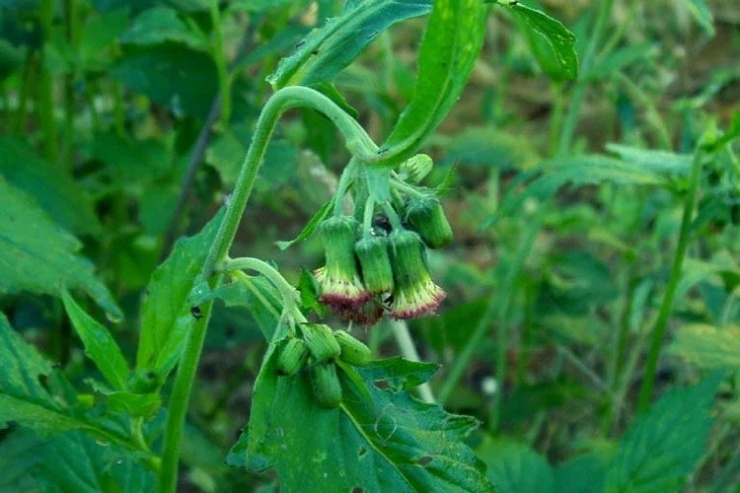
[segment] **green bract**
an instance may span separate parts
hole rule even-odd
[[[389,236],[391,258],[395,281],[390,316],[396,319],[409,319],[434,312],[445,296],[444,291],[432,281],[424,257],[424,245],[418,234],[407,230],[398,230],[392,232]]]
[[[340,404],[342,397],[342,391],[336,370],[336,366],[332,363],[324,363],[312,367],[309,373],[313,391],[317,401],[321,407],[330,408],[335,408]]]
[[[341,348],[340,360],[355,366],[367,366],[372,360],[372,351],[363,343],[345,331],[339,330],[334,332],[334,335]]]
[[[349,216],[336,216],[326,220],[318,227],[325,251],[326,265],[314,273],[320,287],[320,301],[340,311],[361,305],[370,299],[370,294],[362,284],[357,270],[354,249],[358,226],[357,220]]]
[[[313,357],[318,362],[325,362],[337,358],[341,352],[341,348],[329,326],[322,324],[305,324],[302,326],[303,338],[306,346]]]
[[[371,236],[359,240],[355,245],[355,251],[361,266],[363,283],[368,291],[372,294],[380,294],[392,291],[393,287],[393,274],[387,247],[388,241],[386,237]]]
[[[280,373],[291,376],[297,374],[304,366],[308,358],[309,352],[303,340],[298,338],[292,338],[287,343],[280,353],[278,361],[278,369]]]
[[[443,207],[437,198],[433,197],[423,197],[425,198],[413,200],[409,205],[406,211],[406,219],[416,232],[417,231],[426,244],[432,248],[437,248],[449,244],[452,240],[453,235],[451,227],[445,215]]]

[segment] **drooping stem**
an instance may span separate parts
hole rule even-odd
[[[222,274],[216,271],[217,265],[226,260],[257,176],[269,140],[279,117],[288,109],[299,107],[313,109],[322,113],[331,120],[345,137],[347,147],[354,156],[367,156],[377,151],[377,146],[358,123],[327,97],[310,88],[294,86],[282,89],[275,93],[265,105],[256,125],[254,135],[239,174],[234,192],[229,201],[226,212],[216,237],[210,248],[206,260],[195,284],[207,282],[214,288],[221,280]],[[191,392],[202,351],[213,302],[201,305],[202,317],[195,321],[190,332],[178,367],[169,402],[169,412],[166,425],[161,472],[158,479],[157,492],[162,493],[175,493],[181,440]]]
[[[410,334],[407,323],[401,320],[389,320],[388,322],[396,340],[396,342],[404,358],[408,360],[417,362],[421,360],[413,340]],[[416,388],[422,401],[434,404],[436,401],[429,382],[424,382]]]
[[[651,344],[646,363],[646,367],[640,391],[638,402],[638,409],[641,413],[648,407],[653,391],[660,351],[667,329],[675,296],[681,276],[681,271],[691,235],[691,226],[698,188],[703,153],[699,148],[694,155],[689,181],[687,194],[684,202],[684,206],[678,241],[674,257],[667,288],[660,309],[659,314],[651,335]]]

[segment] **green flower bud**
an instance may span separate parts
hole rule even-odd
[[[400,164],[399,171],[402,177],[413,183],[420,183],[429,173],[432,170],[433,164],[432,158],[425,154],[418,154]]]
[[[340,330],[333,333],[341,348],[340,359],[345,362],[351,365],[363,367],[368,365],[372,360],[372,353],[366,345],[345,331]]]
[[[309,351],[302,339],[298,338],[291,338],[282,349],[278,358],[278,371],[282,374],[291,376],[296,374],[304,367],[308,357]]]
[[[342,393],[340,384],[335,365],[330,363],[323,363],[312,367],[309,375],[313,391],[317,401],[320,406],[329,409],[338,407],[342,398]]]
[[[340,216],[327,219],[319,226],[319,230],[325,250],[326,263],[324,267],[316,271],[315,275],[320,287],[320,301],[338,310],[362,304],[369,300],[371,296],[362,284],[357,270],[354,249],[358,226],[357,220],[349,216]]]
[[[330,327],[323,324],[302,324],[303,339],[307,348],[316,361],[322,363],[337,358],[341,352],[341,348]]]
[[[419,234],[426,244],[432,248],[437,248],[449,244],[452,240],[453,235],[451,227],[446,217],[442,206],[438,199],[434,197],[426,197],[421,199],[417,199],[411,202],[406,211],[406,220]]]
[[[366,288],[371,294],[380,294],[392,291],[393,287],[393,274],[389,257],[386,237],[373,236],[361,239],[355,245],[355,251],[361,266],[362,276],[363,281]]]
[[[393,319],[409,319],[434,312],[445,297],[444,291],[432,281],[425,259],[425,247],[419,235],[411,231],[405,230],[396,230],[389,236],[391,260],[394,274],[395,285],[390,315]]]

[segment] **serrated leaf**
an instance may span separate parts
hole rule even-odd
[[[63,289],[62,298],[65,308],[74,328],[84,345],[86,354],[94,363],[109,383],[116,389],[122,389],[126,387],[126,383],[129,373],[129,367],[122,353],[115,340],[106,328],[91,317],[78,305],[67,291]]]
[[[606,493],[660,493],[670,491],[680,491],[682,485],[706,450],[706,442],[713,422],[709,412],[722,375],[714,375],[691,387],[669,391],[628,429],[622,438],[607,475]]]
[[[302,241],[308,238],[319,224],[332,212],[334,204],[333,199],[323,205],[310,220],[295,239],[287,241],[278,241],[276,243],[280,250],[285,250]]]
[[[55,220],[71,232],[79,234],[98,234],[101,230],[101,226],[85,193],[74,180],[60,168],[40,157],[26,141],[8,136],[0,136],[0,173],[8,183],[34,197],[42,208]]]
[[[651,170],[632,166],[618,159],[597,155],[588,155],[553,159],[542,162],[536,169],[520,175],[510,188],[511,192],[507,193],[495,214],[484,227],[490,226],[501,218],[520,210],[526,200],[532,199],[542,202],[555,194],[562,187],[567,184],[579,186],[611,182],[621,184],[650,185],[662,185],[666,183],[666,179],[662,175]],[[523,190],[519,189],[529,180]]]
[[[158,44],[166,42],[181,43],[199,51],[208,51],[208,40],[189,28],[187,24],[179,18],[176,10],[165,7],[155,7],[144,12],[137,16],[133,24],[120,38],[123,43],[146,45]]]
[[[692,154],[678,154],[662,150],[642,149],[609,142],[606,146],[607,150],[617,155],[624,161],[640,168],[649,170],[659,173],[674,173],[678,175],[687,175],[690,169],[693,158]]]
[[[197,277],[200,273],[206,258],[210,246],[214,240],[224,214],[222,209],[198,234],[192,237],[178,240],[169,256],[154,272],[147,289],[141,312],[141,331],[136,360],[136,370],[153,371],[161,382],[172,369],[176,363],[185,343],[187,335],[195,320],[191,312],[192,306],[189,298]]]
[[[526,444],[505,440],[492,440],[488,439],[480,446],[476,448],[476,453],[487,465],[487,476],[496,487],[497,493],[555,493],[554,473],[552,468],[545,457],[537,453]]]
[[[533,53],[546,74],[554,80],[574,80],[578,73],[578,58],[574,47],[575,43],[575,36],[557,20],[540,11],[526,6],[519,2],[514,2],[506,5],[514,16],[522,22],[528,40]]]
[[[9,420],[40,429],[60,431],[76,428],[78,424],[65,414],[61,403],[55,400],[42,385],[40,379],[52,374],[52,365],[32,347],[25,343],[10,326],[4,315],[0,314],[0,374],[0,428],[4,428]]]
[[[93,438],[81,432],[69,432],[49,439],[24,430],[17,430],[12,433],[10,443],[0,441],[0,456],[22,453],[27,457],[25,476],[11,482],[11,478],[3,477],[0,481],[0,491],[50,491],[84,493],[114,492],[119,493],[137,493],[145,491],[153,491],[154,474],[140,465],[134,455],[119,447],[99,443]],[[21,462],[16,467],[25,465]]]
[[[329,19],[325,25],[313,31],[299,43],[299,47],[294,54],[282,60],[276,71],[266,79],[277,89],[290,85],[302,85],[309,86],[320,83],[331,82],[340,71],[356,59],[361,50],[392,24],[410,18],[427,14],[432,6],[432,0],[366,0],[355,2],[348,2],[339,17]]]
[[[32,198],[7,183],[4,177],[0,175],[0,267],[0,294],[13,293],[23,291],[60,296],[62,287],[85,290],[112,318],[121,318],[121,312],[108,290],[95,275],[92,264],[77,253],[81,247],[79,241],[51,220],[38,206]]]
[[[482,46],[485,28],[486,8],[481,0],[436,0],[434,4],[423,39],[418,58],[419,70],[412,100],[399,118],[390,135],[381,147],[380,159],[392,163],[400,162],[412,156],[427,137],[439,125],[462,92]]]
[[[418,381],[428,377],[434,365],[407,362],[399,359],[381,362],[362,369],[340,366],[339,371],[344,400],[339,408],[327,410],[318,406],[305,371],[293,377],[277,377],[277,355],[272,344],[256,384],[249,428],[232,450],[228,459],[231,464],[258,468],[275,467],[284,491],[304,491],[308,493],[326,491],[391,491],[399,493],[423,491],[446,492],[490,492],[494,489],[483,474],[483,466],[462,440],[478,425],[472,418],[448,414],[441,407],[420,402],[409,395],[405,390],[410,380]]]
[[[702,368],[713,369],[723,368],[734,369],[740,368],[740,326],[733,326],[721,328],[708,325],[697,324],[683,327],[676,332],[674,340],[669,347],[669,351]]]
[[[487,127],[471,127],[466,128],[459,133],[449,138],[445,145],[447,151],[441,164],[450,164],[457,163],[478,166],[483,166],[500,169],[525,169],[530,168],[540,160],[532,140],[526,136],[507,133],[499,128]]]
[[[4,428],[11,422],[43,432],[57,433],[77,429],[85,430],[97,436],[120,443],[127,441],[117,433],[106,428],[98,422],[91,421],[82,416],[63,399],[47,390],[42,383],[53,377],[61,377],[55,373],[50,362],[45,359],[37,350],[23,341],[11,327],[4,315],[0,314],[0,391],[0,429]]]

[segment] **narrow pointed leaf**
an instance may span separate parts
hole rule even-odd
[[[514,2],[505,6],[519,20],[525,31],[526,36],[535,57],[546,75],[554,80],[574,80],[578,74],[578,59],[575,49],[575,36],[557,20],[540,11],[526,6],[519,2]]]
[[[147,294],[142,306],[141,317],[141,331],[136,361],[136,369],[146,371],[154,371],[158,377],[165,377],[176,363],[183,348],[187,335],[195,320],[189,298],[196,279],[204,264],[210,245],[214,240],[223,217],[223,211],[218,214],[195,236],[178,241],[169,257],[154,271],[146,292]]]
[[[77,333],[83,342],[86,354],[94,363],[109,383],[117,389],[125,388],[129,372],[129,367],[122,353],[115,340],[106,328],[91,317],[77,304],[65,289],[62,294],[63,302],[68,315]]]
[[[393,163],[402,161],[412,156],[427,137],[439,125],[462,92],[481,48],[485,29],[486,8],[481,0],[436,0],[432,10],[419,54],[419,71],[412,100],[401,115],[392,132],[381,148],[383,153],[378,158]]]
[[[430,11],[433,2],[429,0],[361,0],[347,3],[340,16],[328,20],[324,26],[314,30],[299,43],[295,53],[281,61],[275,73],[268,77],[268,81],[277,89],[290,85],[302,85],[309,86],[321,83],[331,82],[337,74],[354,60],[362,50],[382,32],[394,23],[410,18],[425,15]]]

